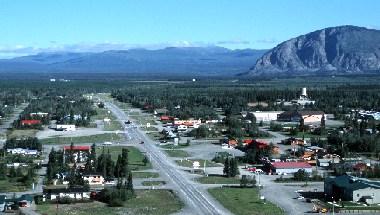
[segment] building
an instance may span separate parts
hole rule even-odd
[[[369,204],[380,204],[380,181],[375,181],[363,178],[359,178],[347,175],[343,175],[341,176],[331,176],[326,178],[324,184],[324,191],[327,198],[328,199],[347,201],[361,202]]]
[[[85,162],[87,159],[90,152],[91,147],[89,146],[64,146],[64,150],[65,158],[66,160],[70,154],[71,151],[75,161],[80,162]]]
[[[303,118],[305,124],[307,124],[320,123],[323,116],[324,117],[325,117],[323,111],[287,111],[278,115],[278,121],[293,122],[298,122]]]
[[[256,119],[256,122],[261,122],[261,121],[265,122],[276,121],[278,117],[278,115],[283,113],[285,111],[266,111],[264,112],[258,111],[254,112],[249,112],[254,115]]]
[[[37,150],[33,150],[20,148],[15,148],[11,149],[7,149],[7,153],[13,154],[24,155],[30,155],[34,156],[38,155],[38,151]]]
[[[50,189],[44,189],[43,192],[43,201],[50,200],[58,200],[63,198],[67,198],[71,199],[80,200],[90,199],[90,192],[89,190],[82,187],[72,187],[74,188]]]
[[[55,129],[58,131],[76,131],[76,126],[74,125],[69,125],[57,124]]]
[[[191,119],[189,120],[184,120],[174,119],[173,125],[178,126],[183,125],[189,127],[198,128],[201,123],[202,123],[200,119],[196,120]]]
[[[41,120],[21,120],[21,125],[24,126],[41,125],[39,124],[41,124]]]
[[[3,212],[5,210],[6,202],[6,196],[4,195],[0,195],[0,212]]]
[[[101,175],[83,175],[84,182],[85,181],[87,181],[89,185],[104,185],[105,180],[103,176]]]
[[[309,164],[305,162],[274,162],[270,164],[272,165],[272,171],[276,173],[277,174],[282,174],[286,173],[287,174],[291,174],[296,172],[300,170],[300,169],[304,169],[306,171],[304,172],[311,173],[312,171],[312,166]]]

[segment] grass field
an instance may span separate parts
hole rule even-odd
[[[180,145],[169,144],[165,145],[160,145],[161,148],[166,149],[182,149],[188,147],[188,145]]]
[[[222,165],[220,164],[218,164],[214,162],[208,160],[198,159],[190,159],[192,160],[188,159],[190,160],[176,160],[176,162],[179,166],[188,167],[193,167],[193,162],[195,161],[199,161],[200,165],[200,167],[201,169],[204,165],[205,160],[206,162],[206,167],[218,167]]]
[[[167,183],[164,181],[143,181],[142,184],[144,186],[157,186],[164,185]]]
[[[240,184],[240,179],[238,178],[232,177],[230,178],[222,176],[209,176],[207,177],[201,177],[196,179],[197,182],[204,184]]]
[[[258,189],[254,188],[215,188],[208,190],[211,195],[215,198],[225,207],[235,214],[244,215],[283,215],[284,213],[280,208],[273,204],[269,202],[264,202],[258,198]]]
[[[181,150],[165,150],[166,153],[171,157],[188,157],[190,156],[189,153],[185,152],[187,151]]]
[[[145,155],[138,150],[137,148],[130,146],[100,146],[96,147],[96,152],[98,156],[102,153],[104,147],[105,154],[106,153],[110,153],[113,160],[116,162],[119,154],[121,154],[122,150],[122,148],[127,148],[129,151],[128,155],[129,167],[133,170],[142,170],[151,169],[152,167],[150,162],[148,162],[145,166],[142,160],[144,159]]]
[[[118,141],[122,140],[122,136],[119,134],[110,133],[106,133],[104,134],[100,134],[87,136],[69,137],[55,137],[43,139],[39,140],[44,144],[70,144],[72,141],[74,144],[83,143],[103,143],[107,141]]]
[[[104,214],[111,215],[118,215],[122,214],[129,215],[168,215],[180,211],[183,206],[183,204],[179,201],[177,196],[173,192],[169,190],[137,190],[136,193],[136,198],[131,199],[126,202],[124,207],[119,207],[111,208],[103,203],[97,202],[71,204],[63,205],[59,205],[57,214],[56,204],[47,204],[37,205],[37,212],[43,215],[49,215],[53,214],[64,215],[100,215]]]
[[[27,190],[27,187],[21,183],[17,182],[10,182],[7,180],[0,180],[0,192],[18,192]]]
[[[9,139],[13,138],[28,137],[35,137],[35,136],[38,131],[37,129],[11,129],[13,130],[9,130],[7,135]]]
[[[133,179],[134,178],[158,178],[159,176],[159,174],[155,172],[132,172]]]

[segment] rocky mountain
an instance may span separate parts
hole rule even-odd
[[[238,50],[234,50],[218,47],[188,47],[184,48],[176,47],[170,47],[165,49],[155,50],[137,49],[108,51],[97,53],[46,53],[4,60],[0,60],[0,72],[18,72],[73,73],[121,73],[137,75],[147,75],[151,74],[158,75],[192,75],[215,76],[233,76],[237,74],[248,70],[252,65],[252,61],[255,61],[264,54],[268,50],[254,50],[250,49]]]
[[[283,75],[335,74],[366,73],[380,73],[380,31],[361,27],[351,26],[338,26],[324,29],[309,33],[289,40],[282,43],[270,50],[257,60],[255,66],[250,70],[249,74],[254,75],[270,74]]]

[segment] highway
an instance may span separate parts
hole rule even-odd
[[[171,181],[185,205],[191,208],[191,214],[195,214],[204,215],[208,214],[213,215],[227,215],[232,214],[211,197],[210,196],[207,191],[198,187],[179,170],[175,164],[171,163],[165,154],[160,149],[156,147],[154,142],[144,135],[145,134],[137,128],[132,126],[126,126],[124,132],[127,140],[131,140],[144,141],[144,144],[139,144],[139,147],[143,148],[149,156],[152,162],[159,171],[167,176]],[[106,107],[123,123],[128,120],[127,116],[122,110],[112,103],[105,102]]]

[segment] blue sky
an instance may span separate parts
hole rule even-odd
[[[347,24],[380,29],[380,2],[373,0],[205,0],[32,0],[0,0],[0,57],[9,57],[36,53],[43,51],[101,51],[111,49],[125,49],[138,47],[154,49],[169,46],[201,46],[216,45],[234,49],[239,48],[246,48],[265,49],[274,47],[278,43],[296,36],[327,27]]]

